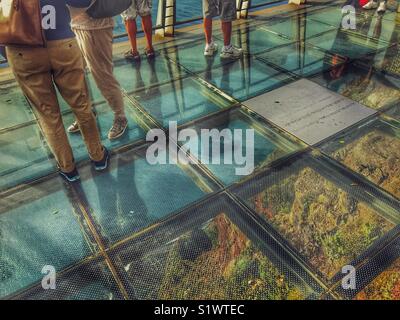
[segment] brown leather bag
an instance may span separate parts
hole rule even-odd
[[[31,47],[45,47],[45,39],[42,27],[42,21],[40,0],[0,0],[0,44],[5,45]]]

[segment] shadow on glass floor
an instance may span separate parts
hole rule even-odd
[[[160,162],[165,155],[166,164],[149,164],[146,158],[149,145],[144,146],[117,155],[111,159],[110,168],[107,172],[97,173],[90,167],[80,168],[82,182],[74,184],[74,189],[82,204],[85,211],[92,217],[98,232],[107,244],[111,245],[158,222],[167,218],[178,211],[204,197],[213,190],[215,184],[201,173],[194,166],[169,163],[168,150],[162,149],[157,151]]]
[[[400,216],[398,215],[399,203],[388,197],[372,185],[368,185],[357,177],[339,167],[333,162],[327,158],[316,153],[312,155],[306,154],[263,173],[241,185],[231,190],[252,209],[269,231],[289,247],[300,260],[321,279],[329,286],[341,280],[343,276],[341,272],[343,266],[350,265],[356,267],[384,248],[387,243],[397,237],[399,230]]]
[[[54,178],[42,183],[25,187],[7,194],[2,194],[0,205],[0,297],[4,297],[41,281],[43,277],[42,270],[43,266],[53,266],[58,271],[65,269],[92,254],[96,249],[92,239],[73,204],[74,200],[66,190],[61,178]]]
[[[115,248],[110,254],[125,285],[131,299],[223,299],[278,300],[315,299],[320,294],[321,288],[307,276],[307,272],[283,261],[282,257],[286,256],[286,252],[268,236],[264,236],[252,219],[229,199],[222,195],[211,199],[183,212],[175,219],[171,220],[144,234]]]

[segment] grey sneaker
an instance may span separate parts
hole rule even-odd
[[[378,14],[382,14],[386,12],[387,8],[386,3],[383,1],[382,1],[379,6],[377,10]]]
[[[209,44],[207,44],[205,49],[204,54],[206,56],[213,56],[218,50],[218,44],[213,41]]]
[[[235,46],[231,45],[227,48],[224,47],[220,55],[222,59],[236,59],[240,58],[243,54],[243,49],[234,47]]]
[[[128,122],[126,117],[119,117],[115,119],[113,125],[110,130],[108,134],[108,138],[109,140],[113,140],[117,139],[122,136],[125,132],[128,126]]]

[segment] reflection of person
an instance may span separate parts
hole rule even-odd
[[[114,18],[97,19],[93,19],[88,16],[86,12],[93,0],[85,0],[80,3],[81,7],[69,7],[72,18],[72,29],[76,35],[79,45],[87,64],[100,91],[107,101],[114,113],[114,122],[108,134],[108,138],[111,140],[119,138],[125,133],[128,126],[128,122],[126,117],[123,97],[120,86],[113,73],[113,34]],[[79,132],[78,122],[74,122],[68,129],[69,132]]]
[[[232,23],[236,18],[236,0],[203,0],[204,27],[206,40],[206,45],[204,53],[205,56],[213,56],[217,52],[218,48],[217,44],[213,40],[212,34],[213,22],[214,17],[220,16],[221,20],[221,25],[224,41],[224,46],[221,52],[221,58],[230,59],[236,59],[243,55],[243,49],[234,47],[231,43],[232,33]]]
[[[6,55],[6,51],[4,46],[0,46],[0,55],[1,55],[6,59],[7,59]]]
[[[380,1],[378,4],[378,1],[380,0],[370,0],[367,4],[363,6],[363,9],[368,10],[377,9],[378,14],[382,14],[386,12],[387,4],[387,0]]]
[[[80,51],[71,29],[69,16],[65,1],[55,0],[41,0],[41,6],[52,5],[56,10],[57,28],[45,30],[45,36],[47,43],[46,48],[31,48],[7,47],[7,54],[10,65],[21,88],[30,101],[34,108],[44,135],[56,159],[61,175],[69,181],[75,181],[79,179],[79,175],[76,169],[73,154],[63,124],[58,100],[54,84],[65,100],[71,107],[76,117],[90,156],[97,170],[103,170],[107,167],[108,159],[108,152],[102,145],[95,118],[92,111],[87,85],[85,79],[84,62]]]
[[[145,50],[145,55],[149,58],[154,58],[155,55],[154,50],[152,43],[152,18],[151,14],[152,6],[152,0],[133,0],[131,6],[121,15],[125,23],[125,25],[131,45],[131,49],[125,54],[125,58],[129,60],[136,61],[140,60],[140,55],[137,48],[137,28],[136,19],[138,15],[142,18],[142,26],[147,42],[147,46]]]

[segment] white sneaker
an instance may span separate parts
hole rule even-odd
[[[224,47],[220,55],[222,59],[235,59],[240,58],[243,54],[243,49],[234,47],[235,46],[231,45],[228,47]]]
[[[367,4],[363,6],[363,9],[368,10],[370,10],[378,8],[378,3],[379,2],[370,0]]]
[[[386,9],[386,4],[385,2],[381,2],[377,10],[378,13],[381,14],[385,13],[387,8]]]
[[[213,41],[209,44],[207,44],[205,49],[204,54],[206,56],[213,56],[218,50],[218,44]]]

